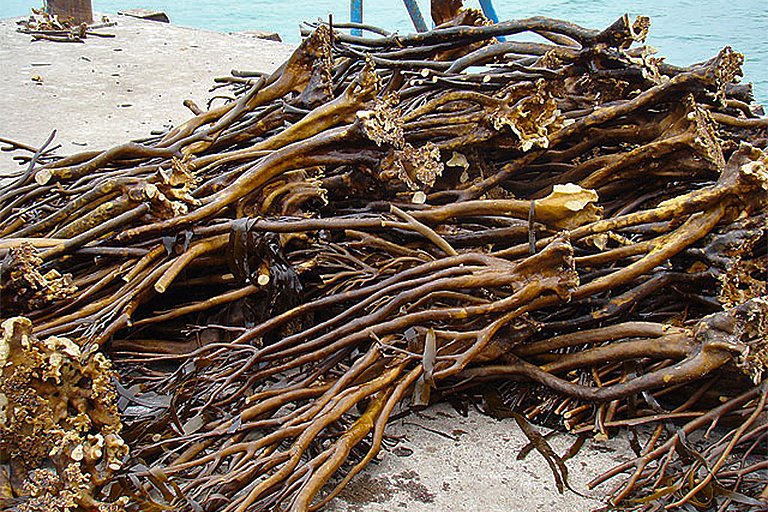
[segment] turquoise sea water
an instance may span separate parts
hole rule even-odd
[[[624,13],[649,15],[653,21],[649,41],[673,64],[685,65],[708,59],[726,44],[747,55],[745,67],[746,80],[754,83],[758,101],[768,104],[768,0],[635,0],[622,2],[614,0],[493,0],[500,19],[510,19],[541,15],[566,19],[591,28],[603,28]],[[278,1],[274,0],[93,0],[94,11],[110,13],[123,9],[139,7],[162,10],[170,16],[172,23],[224,32],[259,29],[279,32],[286,42],[296,42],[299,38],[298,26],[301,21],[327,17],[331,12],[338,21],[349,20],[349,0]],[[402,0],[364,0],[364,21],[390,30],[413,31]],[[28,14],[30,7],[43,5],[41,0],[0,0],[0,18]],[[428,20],[429,0],[418,0],[424,15]],[[477,0],[464,0],[467,6],[478,7]]]

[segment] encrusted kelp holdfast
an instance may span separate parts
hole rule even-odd
[[[272,75],[244,72],[221,82],[230,100],[206,110],[187,102],[195,117],[160,136],[60,158],[29,146],[24,168],[0,187],[2,343],[0,401],[0,501],[10,509],[248,511],[321,509],[383,449],[388,419],[439,400],[476,401],[492,415],[516,418],[554,469],[559,489],[569,488],[566,465],[527,422],[543,424],[597,439],[629,430],[638,458],[596,476],[591,485],[605,493],[609,506],[636,509],[749,509],[766,505],[766,300],[768,156],[764,153],[768,124],[740,77],[743,56],[726,47],[709,61],[681,68],[666,63],[643,44],[650,20],[624,16],[601,32],[545,17],[489,24],[480,13],[457,6],[442,13],[435,30],[408,36],[360,26],[374,37],[349,36],[327,22],[310,26],[295,53]],[[23,456],[36,443],[35,457]]]

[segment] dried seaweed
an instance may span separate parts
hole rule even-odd
[[[593,487],[611,479],[617,485],[606,493],[613,506],[643,510],[764,506],[768,484],[764,456],[766,397],[766,208],[768,184],[767,122],[755,116],[748,87],[737,82],[743,57],[728,47],[706,62],[682,68],[667,64],[643,44],[650,20],[624,16],[601,32],[542,17],[490,24],[476,12],[449,7],[435,12],[442,25],[428,33],[357,38],[319,22],[284,65],[269,77],[249,72],[232,84],[235,101],[203,112],[161,136],[108,149],[35,162],[2,196],[3,303],[6,312],[30,318],[7,320],[54,352],[77,346],[80,369],[111,360],[119,382],[102,395],[111,427],[131,448],[109,474],[81,471],[88,499],[146,510],[315,510],[325,505],[380,452],[391,416],[493,387],[567,488],[567,466],[527,421],[600,438],[645,426],[638,458],[593,479]],[[58,464],[54,488],[81,489]],[[12,479],[8,500],[31,494]],[[52,391],[57,377],[38,375]],[[54,477],[30,472],[29,482]],[[542,35],[547,42],[529,42],[529,34]]]

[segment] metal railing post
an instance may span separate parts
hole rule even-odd
[[[498,23],[499,19],[492,2],[492,0],[479,0],[480,5],[482,10],[486,17],[494,23]],[[505,38],[502,36],[497,36],[498,41],[505,41]]]
[[[363,23],[363,0],[350,0],[350,21],[356,23]],[[354,28],[351,30],[351,34],[357,36],[362,36],[362,30],[358,28]]]
[[[408,11],[408,13],[415,27],[418,32],[426,32],[428,29],[420,10],[416,0],[404,0],[405,5]]]

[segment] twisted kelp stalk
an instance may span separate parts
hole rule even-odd
[[[743,57],[727,48],[709,61],[686,68],[671,67],[634,42],[644,39],[649,20],[623,17],[602,32],[542,17],[487,25],[479,15],[461,11],[443,27],[424,34],[356,39],[321,23],[274,75],[241,84],[235,101],[200,114],[159,138],[45,162],[0,191],[5,274],[18,277],[3,284],[3,301],[32,318],[38,339],[66,336],[86,355],[102,349],[117,365],[120,410],[131,452],[113,478],[92,488],[93,497],[107,501],[129,495],[132,508],[199,510],[304,510],[322,507],[380,451],[388,418],[409,402],[420,407],[444,396],[499,384],[508,405],[534,419],[605,437],[618,427],[651,425],[654,429],[641,458],[604,475],[629,474],[612,495],[613,502],[640,508],[689,504],[753,506],[765,495],[765,469],[755,457],[764,438],[765,358],[766,187],[765,120],[754,116],[748,89],[734,83]],[[722,441],[696,441],[697,433],[716,424],[740,424]],[[542,34],[548,42],[495,41],[495,35]],[[26,496],[22,486],[11,483],[10,497]]]

